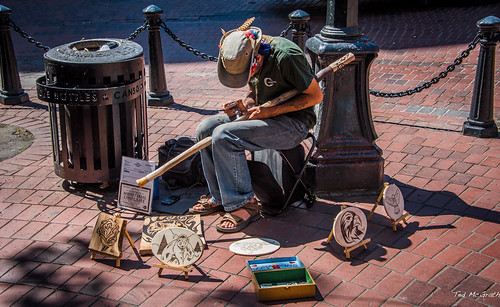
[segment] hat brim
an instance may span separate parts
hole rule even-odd
[[[258,31],[259,37],[256,41],[256,43],[249,58],[249,62],[246,70],[241,73],[237,74],[231,74],[227,72],[222,62],[220,52],[218,58],[217,67],[218,77],[220,81],[224,86],[232,88],[239,88],[243,87],[247,85],[249,80],[251,70],[252,62],[255,52],[257,52],[260,47],[262,36],[262,32],[259,28],[255,27],[250,27],[250,29],[254,29]],[[224,37],[220,40],[220,45],[222,45]],[[228,34],[237,30],[233,30],[226,33]]]
[[[217,66],[218,76],[219,80],[224,86],[232,88],[239,88],[243,87],[247,85],[249,79],[252,62],[251,60],[246,70],[239,74],[231,74],[227,72],[224,66],[220,57],[219,57]],[[251,59],[254,56],[252,51]]]

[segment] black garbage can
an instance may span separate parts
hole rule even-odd
[[[142,47],[136,43],[127,40],[113,39],[93,39],[70,43],[51,49],[44,55],[45,75],[37,80],[37,94],[39,99],[48,102],[49,107],[55,174],[70,181],[85,183],[115,182],[119,180],[122,155],[142,159],[148,159],[147,107],[146,84],[144,60]]]

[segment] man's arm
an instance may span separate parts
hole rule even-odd
[[[253,107],[247,110],[247,114],[249,115],[249,120],[256,119],[261,119],[268,118],[304,109],[317,104],[321,102],[323,98],[323,95],[318,83],[314,78],[308,88],[304,91],[298,95],[286,102],[285,103],[270,107],[266,107],[260,106]]]

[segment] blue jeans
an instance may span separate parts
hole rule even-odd
[[[201,157],[204,174],[214,203],[223,205],[226,212],[234,211],[249,202],[254,196],[251,184],[251,180],[245,151],[257,151],[265,149],[280,149],[284,150],[294,148],[304,140],[308,132],[307,126],[302,122],[284,115],[262,120],[232,121],[225,113],[204,119],[197,128],[196,137],[198,141],[212,135],[212,145],[201,151]]]

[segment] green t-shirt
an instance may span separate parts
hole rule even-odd
[[[272,37],[270,43],[271,47],[270,54],[265,57],[262,68],[255,76],[250,79],[249,84],[250,88],[256,97],[259,105],[277,97],[282,94],[295,88],[301,92],[307,89],[315,76],[303,52],[296,44],[285,38],[279,37]],[[316,117],[313,106],[305,109],[288,113],[286,115],[297,119],[305,123],[309,129],[313,128],[316,123]]]

